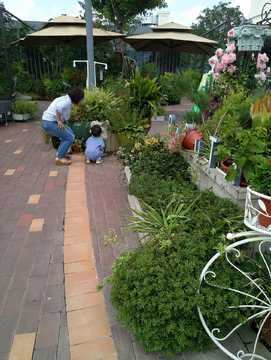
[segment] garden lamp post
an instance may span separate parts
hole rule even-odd
[[[88,71],[88,75],[89,73],[87,88],[88,90],[92,91],[92,84],[94,84],[94,51],[93,34],[93,30],[92,9],[92,0],[85,0],[85,4],[86,24],[87,44],[87,55],[88,63],[87,61]]]

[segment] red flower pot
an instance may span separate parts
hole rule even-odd
[[[267,228],[271,223],[271,218],[266,216],[262,214],[259,214],[259,223],[263,226]],[[267,214],[270,215],[271,215],[271,200],[264,198],[260,198],[260,199],[265,205]],[[264,213],[266,212],[260,207],[260,211]],[[271,316],[270,318],[270,323],[271,321]],[[271,336],[271,332],[270,330],[270,334]]]
[[[184,136],[182,144],[184,147],[189,149],[194,150],[195,140],[198,139],[202,140],[203,138],[203,137],[196,129],[192,129]]]
[[[223,172],[226,173],[227,173],[229,166],[232,165],[233,161],[229,159],[225,159],[220,162],[222,169]],[[247,187],[249,185],[246,181],[244,176],[242,174],[241,178],[240,187]]]

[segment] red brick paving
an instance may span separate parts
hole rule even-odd
[[[36,333],[36,339],[32,360],[53,359],[66,360],[70,360],[64,293],[64,253],[63,249],[64,237],[66,187],[69,167],[57,167],[54,162],[56,150],[49,148],[42,139],[41,126],[36,124],[36,120],[25,123],[9,122],[8,127],[0,126],[0,220],[0,359],[8,359],[14,336],[20,334]],[[67,219],[71,219],[74,212],[81,215],[83,201],[88,207],[88,228],[83,223],[78,230],[76,224],[68,221],[65,236],[67,251],[65,257],[67,261],[66,270],[69,274],[69,281],[74,281],[75,285],[69,285],[69,306],[77,306],[74,300],[76,292],[84,302],[87,298],[85,291],[94,291],[97,279],[89,280],[91,269],[95,263],[99,281],[112,272],[111,266],[118,253],[116,249],[103,247],[103,236],[108,234],[111,227],[121,230],[123,226],[122,214],[128,213],[128,205],[126,185],[120,185],[119,178],[121,166],[116,163],[114,155],[104,158],[104,163],[99,165],[93,164],[85,167],[86,198],[76,205],[66,209]],[[114,315],[115,311],[108,302],[108,290],[104,290],[105,306],[109,320],[115,324]],[[32,220],[45,219],[42,231],[29,232]],[[42,195],[37,204],[28,204],[29,196],[38,194]],[[165,123],[158,123],[153,126],[151,131],[164,129]],[[49,102],[39,102],[39,112],[47,108]],[[88,251],[89,232],[91,232],[93,252]],[[83,355],[85,350],[80,346],[74,347],[75,353]],[[76,251],[76,262],[69,262],[71,255],[70,251]],[[13,175],[3,176],[8,169],[17,169]],[[114,345],[111,338],[105,345],[112,350]],[[5,143],[9,138],[9,131],[14,134],[13,142]],[[55,177],[49,177],[50,171],[59,171]],[[25,150],[18,154],[12,154],[17,150]],[[132,240],[128,238],[124,244],[129,244]],[[99,305],[102,298],[99,292]],[[115,355],[109,359],[117,360]],[[120,355],[119,360],[125,360]],[[25,127],[29,131],[22,131]],[[74,198],[70,198],[71,204]]]

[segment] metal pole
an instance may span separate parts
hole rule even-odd
[[[87,53],[89,76],[89,80],[88,87],[87,85],[88,90],[92,91],[92,86],[94,83],[94,51],[93,34],[93,30],[92,9],[92,0],[85,0],[85,4],[86,24],[87,44]]]
[[[4,48],[4,52],[5,56],[6,64],[7,71],[9,84],[11,96],[11,100],[12,99],[13,91],[14,93],[13,87],[11,75],[9,60],[8,55],[8,50],[7,52],[8,45],[6,42],[5,29],[4,24],[3,11],[5,11],[4,5],[0,3],[0,23],[2,34],[2,48]]]

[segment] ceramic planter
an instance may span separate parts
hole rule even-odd
[[[225,159],[220,162],[222,169],[223,172],[226,173],[227,173],[229,166],[232,165],[233,161],[229,159]],[[249,185],[246,181],[244,176],[243,175],[241,176],[240,187],[247,187]]]
[[[192,129],[184,136],[182,144],[184,147],[189,149],[194,150],[195,142],[196,139],[202,140],[203,138],[203,137],[196,129]]]
[[[271,216],[271,197],[268,199],[261,197],[260,196],[259,204],[259,208],[262,213],[259,214],[259,223],[263,226],[267,228],[271,225],[271,217],[268,217],[263,214],[269,214],[267,215]],[[271,324],[271,321],[270,322]]]
[[[83,125],[79,123],[74,122],[71,127],[75,136],[79,139],[81,140],[84,139],[85,141],[92,135],[89,133],[90,129],[90,124],[88,121],[87,123]]]
[[[13,120],[16,121],[26,121],[36,116],[37,116],[38,112],[36,110],[31,118],[30,114],[26,113],[28,114],[13,114]]]

